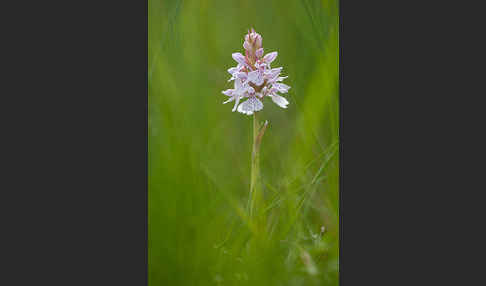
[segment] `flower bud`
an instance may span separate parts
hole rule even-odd
[[[244,49],[248,51],[249,49],[250,51],[251,45],[248,43],[250,42],[245,41],[243,45]]]
[[[258,48],[260,49],[256,50],[256,54],[255,52],[257,58],[261,58],[262,57],[264,52],[263,48]]]
[[[255,49],[259,49],[262,48],[262,38],[260,34],[256,33],[255,34]]]

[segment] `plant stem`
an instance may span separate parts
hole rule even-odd
[[[260,177],[259,170],[259,145],[257,141],[259,133],[259,126],[257,118],[257,113],[255,112],[253,116],[253,139],[251,159],[251,182],[250,187],[249,206],[249,215],[252,219],[256,207],[259,194],[258,193],[259,175]]]

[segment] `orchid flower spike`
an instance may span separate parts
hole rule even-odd
[[[270,64],[274,61],[277,56],[277,52],[272,52],[265,55],[262,44],[262,37],[252,28],[245,36],[243,46],[245,51],[245,55],[238,52],[232,54],[232,58],[237,62],[237,66],[227,70],[231,75],[230,81],[234,81],[234,87],[221,92],[230,98],[222,104],[235,101],[232,111],[237,111],[244,114],[250,115],[264,108],[261,99],[266,96],[270,97],[276,104],[285,109],[289,103],[286,98],[277,93],[287,93],[291,87],[281,82],[287,77],[279,76],[283,67],[275,68],[271,68]],[[246,98],[246,101],[239,103]]]

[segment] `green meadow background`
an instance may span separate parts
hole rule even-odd
[[[238,1],[222,0],[149,0],[148,71],[149,106],[148,271],[149,285],[339,285],[339,13],[337,1],[301,0]],[[278,56],[272,67],[283,67],[282,74],[290,76],[284,82],[292,87],[285,96],[290,103],[287,110],[280,108],[268,98],[263,99],[264,109],[258,113],[260,119],[270,121],[261,145],[261,168],[264,202],[260,209],[265,217],[265,226],[251,227],[245,212],[249,192],[252,130],[252,117],[231,111],[233,103],[221,104],[227,98],[220,91],[233,87],[226,69],[236,65],[231,56],[233,52],[243,52],[243,37],[251,26],[262,35],[265,53],[278,51]]]

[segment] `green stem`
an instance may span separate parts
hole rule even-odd
[[[259,154],[257,138],[258,138],[259,129],[257,117],[257,113],[254,113],[253,120],[253,139],[251,161],[251,178],[250,191],[249,212],[249,216],[252,218],[256,207],[258,197],[258,193],[259,169]]]

